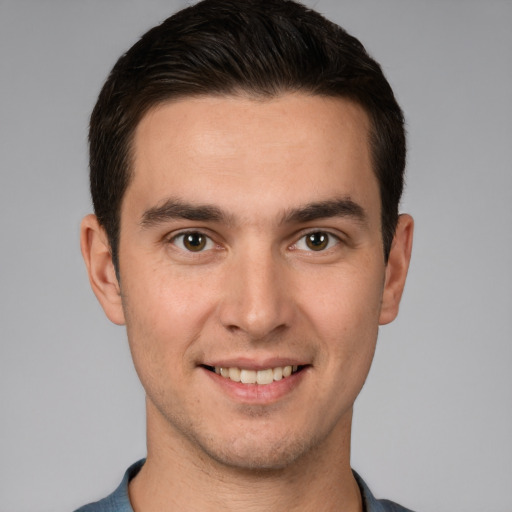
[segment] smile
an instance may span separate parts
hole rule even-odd
[[[298,372],[304,368],[304,366],[290,365],[258,370],[253,370],[236,367],[217,367],[206,366],[207,369],[235,382],[245,384],[250,384],[267,385],[291,376],[293,374]]]

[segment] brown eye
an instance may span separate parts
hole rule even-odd
[[[174,237],[171,241],[174,245],[182,250],[189,252],[195,252],[195,253],[214,248],[214,243],[208,236],[203,233],[199,232],[187,232],[178,235]]]
[[[206,237],[200,233],[188,233],[184,235],[183,240],[184,247],[188,250],[193,252],[197,252],[203,250],[206,245]]]
[[[329,242],[329,234],[324,232],[314,232],[309,234],[305,236],[305,241],[308,248],[314,251],[319,251],[323,250],[328,246]]]

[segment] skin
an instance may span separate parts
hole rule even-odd
[[[148,112],[135,130],[134,175],[121,205],[120,282],[116,279],[106,235],[92,214],[82,222],[82,248],[93,290],[112,322],[126,325],[134,363],[147,395],[148,455],[146,464],[129,486],[134,511],[199,509],[204,510],[335,510],[362,511],[360,492],[350,470],[350,430],[353,404],[366,379],[374,353],[379,326],[393,320],[397,314],[411,253],[413,222],[409,216],[401,215],[387,265],[383,255],[378,184],[373,172],[368,142],[369,118],[359,106],[347,100],[288,93],[268,101],[242,97],[200,97],[165,103]],[[288,364],[304,365],[304,369],[286,380],[266,386],[235,384],[206,369],[205,365],[260,369]],[[202,250],[192,251],[184,242],[184,231],[207,243]],[[307,234],[328,239],[326,247],[307,245]]]

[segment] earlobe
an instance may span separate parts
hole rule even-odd
[[[411,257],[414,223],[411,215],[403,214],[399,218],[388,260],[386,268],[386,273],[379,322],[382,325],[392,322],[396,317],[398,313],[400,301],[403,291]]]
[[[81,226],[81,250],[87,269],[91,287],[107,316],[112,322],[119,325],[123,325],[125,321],[121,297],[120,287],[112,260],[109,242],[105,231],[99,223],[95,215],[87,215],[82,221]]]

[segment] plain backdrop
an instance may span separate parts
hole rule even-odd
[[[512,511],[512,149],[512,1],[361,0],[357,1],[313,0],[306,2],[360,38],[385,71],[406,114],[409,136],[408,180],[402,208],[416,218],[416,233],[413,260],[399,318],[381,331],[373,369],[355,407],[352,465],[367,481],[376,496],[391,498],[419,512],[508,512]],[[123,328],[109,324],[91,292],[79,251],[79,222],[91,209],[88,189],[86,136],[88,117],[104,79],[118,57],[148,29],[188,2],[165,0],[0,0],[0,316],[0,512],[65,512],[108,494],[117,486],[127,466],[145,454],[144,396],[132,366]]]

